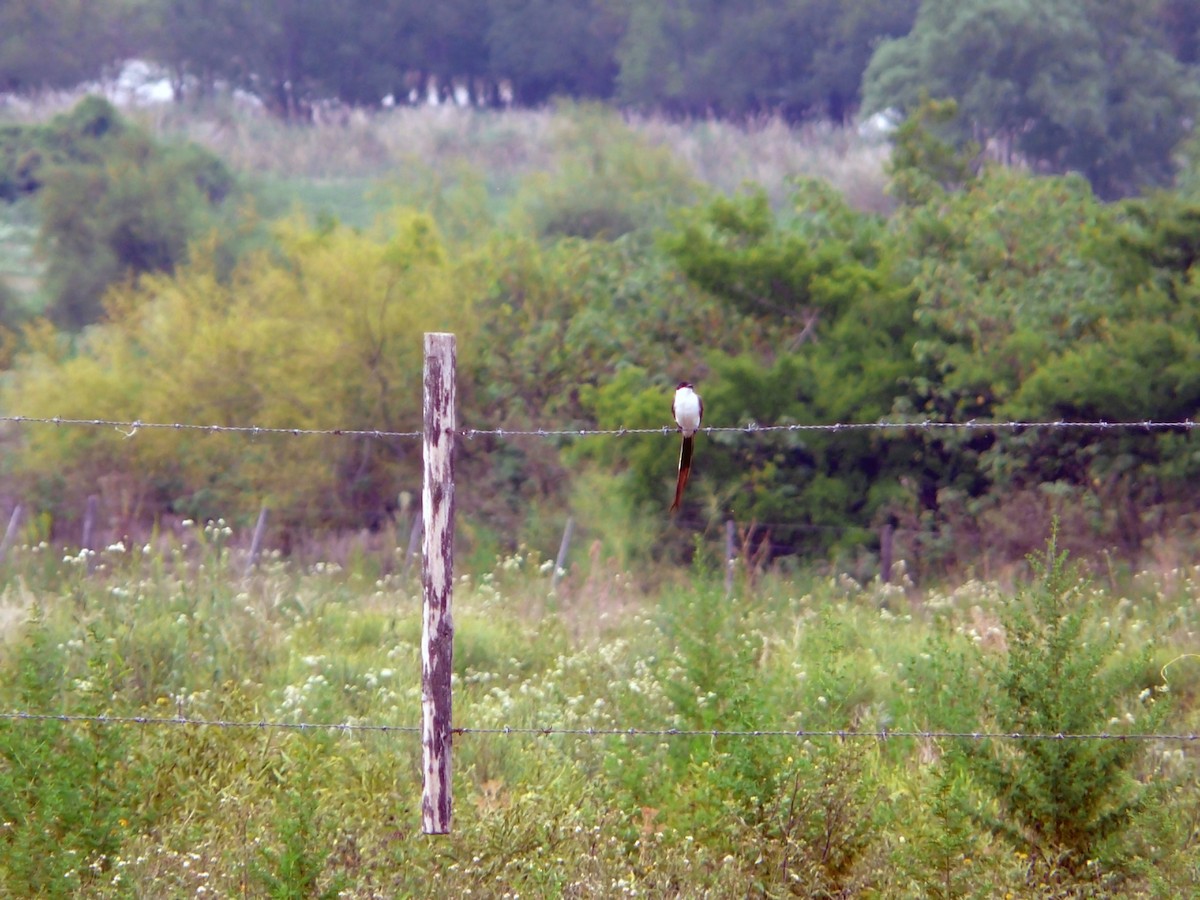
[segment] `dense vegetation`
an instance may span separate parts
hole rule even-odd
[[[959,140],[973,139],[1003,158],[1023,157],[1047,171],[1084,173],[1098,193],[1106,197],[1128,196],[1142,185],[1170,185],[1174,170],[1173,152],[1189,130],[1200,96],[1197,86],[1193,43],[1183,44],[1165,32],[1182,25],[1182,36],[1200,34],[1200,14],[1193,3],[1182,22],[1183,4],[1154,4],[1136,0],[1060,0],[1033,3],[1010,0],[924,0],[911,33],[882,44],[872,58],[863,84],[864,106],[874,111],[892,107],[912,112],[924,96],[955,98],[962,114],[958,128]]]
[[[917,737],[898,732],[1070,735],[1196,732],[1197,569],[1187,565],[1096,585],[1082,579],[1050,545],[1015,592],[977,581],[946,593],[833,579],[739,579],[732,601],[704,559],[687,575],[648,592],[604,565],[548,588],[547,564],[526,551],[459,579],[456,595],[455,725],[477,731],[454,737],[454,831],[448,839],[420,835],[420,739],[408,729],[420,719],[419,588],[364,557],[347,570],[270,560],[247,578],[227,525],[186,525],[149,545],[64,556],[45,544],[15,547],[4,561],[0,608],[10,625],[0,663],[0,707],[21,712],[120,717],[122,722],[20,718],[0,725],[0,884],[12,895],[119,897],[173,894],[268,897],[442,895],[610,896],[1179,897],[1197,889],[1195,751],[1189,741]],[[393,731],[313,728],[320,723],[395,727]],[[587,735],[589,729],[697,733]],[[713,731],[782,731],[774,736],[712,736]],[[177,717],[222,725],[154,724]]]
[[[39,205],[48,301],[43,312],[56,324],[74,331],[101,318],[104,291],[114,282],[152,272],[170,273],[185,257],[190,239],[217,225],[221,208],[235,190],[233,174],[217,158],[194,144],[163,146],[124,119],[108,102],[89,96],[74,109],[45,125],[6,125],[0,132],[0,201],[13,204],[35,196]],[[20,307],[0,307],[0,321],[11,327],[19,322]]]
[[[1082,171],[1103,197],[1126,196],[1142,186],[1170,184],[1176,168],[1173,154],[1200,109],[1197,81],[1200,10],[1191,0],[761,0],[733,4],[703,0],[667,4],[649,0],[445,0],[434,7],[408,0],[311,0],[266,4],[243,0],[9,0],[0,12],[0,92],[75,85],[135,56],[164,66],[180,99],[241,92],[291,121],[344,113],[346,107],[468,98],[473,105],[538,105],[554,97],[613,102],[629,109],[688,116],[716,115],[740,120],[765,114],[800,120],[851,121],[861,110],[912,113],[924,95],[958,100],[963,114],[957,135],[1007,159],[1019,158],[1049,172]]]
[[[501,187],[489,170],[449,160],[440,171],[414,167],[374,225],[352,228],[327,215],[266,218],[253,210],[272,205],[260,181],[237,181],[207,152],[157,141],[96,100],[44,125],[8,126],[9,170],[25,172],[40,213],[47,326],[22,303],[9,308],[9,366],[0,395],[7,414],[262,426],[407,431],[418,429],[421,332],[444,329],[460,334],[462,420],[467,427],[516,429],[657,427],[668,422],[670,384],[684,376],[701,383],[711,424],[1001,420],[1189,421],[1200,404],[1200,299],[1197,290],[1200,202],[1186,189],[1106,204],[1080,176],[1043,176],[984,165],[938,136],[954,105],[930,102],[896,133],[890,176],[898,206],[888,215],[859,210],[823,181],[799,178],[773,202],[761,188],[713,192],[681,158],[600,108],[564,108],[552,167]],[[678,524],[662,514],[674,460],[670,436],[476,439],[460,443],[463,535],[472,550],[514,548],[522,539],[550,548],[567,513],[617,558],[688,554],[691,529],[717,531],[730,516],[747,529],[745,541],[765,558],[829,556],[870,571],[878,527],[890,521],[916,574],[1020,558],[1041,540],[1051,515],[1061,517],[1064,540],[1080,549],[1112,548],[1134,561],[1156,535],[1188,525],[1199,462],[1189,430],[932,431],[914,430],[724,434],[703,438],[696,484]],[[411,439],[254,437],[162,429],[138,433],[23,427],[6,434],[6,492],[39,512],[43,536],[71,534],[88,495],[99,494],[118,535],[174,516],[246,522],[268,505],[279,544],[290,547],[301,534],[382,528],[419,491],[419,452]],[[95,189],[88,204],[71,201],[84,184]]]
[[[455,710],[455,739],[455,834],[450,842],[417,835],[420,744],[411,732],[278,727],[313,722],[411,727],[419,720],[419,591],[403,558],[421,472],[415,439],[6,425],[0,433],[0,507],[26,510],[0,560],[0,709],[28,712],[0,724],[0,886],[16,895],[468,896],[1191,896],[1197,887],[1197,732],[1195,513],[1200,458],[1191,428],[942,430],[923,426],[972,420],[1194,421],[1200,400],[1200,146],[1190,137],[1200,26],[1195,3],[816,0],[747,4],[493,0],[256,4],[235,0],[20,0],[0,7],[0,89],[29,93],[79,82],[136,53],[167,66],[185,103],[128,118],[95,97],[54,118],[18,105],[0,127],[0,414],[304,429],[419,430],[421,333],[449,329],[459,336],[461,423],[471,429],[664,427],[674,381],[698,381],[711,425],[893,423],[894,429],[703,434],[683,514],[667,518],[676,436],[478,436],[458,442]],[[490,105],[510,86],[517,107],[557,95],[615,102],[539,110],[403,109],[405,99],[453,86]],[[850,118],[863,105],[905,112],[888,149],[818,120]],[[266,562],[249,570],[239,548],[259,508],[271,509]],[[568,515],[576,520],[574,553],[553,589],[547,560]],[[896,529],[894,583],[875,577],[881,525]],[[718,546],[727,518],[740,526],[730,595]],[[78,550],[82,512],[98,507],[102,551]],[[1067,563],[1063,545],[1082,551],[1098,583]]]

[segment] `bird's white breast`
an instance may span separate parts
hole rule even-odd
[[[701,405],[699,396],[691,388],[681,388],[676,391],[674,402],[674,412],[676,420],[686,437],[698,431],[701,420]]]

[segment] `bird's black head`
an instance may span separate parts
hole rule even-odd
[[[693,388],[693,384],[686,381],[682,381],[677,384],[677,389],[689,388]]]

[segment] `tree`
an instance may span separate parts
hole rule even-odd
[[[918,370],[894,408],[896,413],[917,420],[957,422],[1006,416],[1007,404],[1047,357],[1100,329],[1117,300],[1111,276],[1105,265],[1088,251],[1088,236],[1109,224],[1108,214],[1081,177],[1037,177],[995,166],[985,169],[959,192],[931,194],[923,204],[901,208],[895,220],[892,254],[915,296],[914,318],[918,331],[912,350]],[[1037,457],[1021,453],[1022,436],[953,431],[923,433],[919,463],[910,477],[919,510],[938,512],[948,491],[972,500],[983,496],[1005,475],[988,464],[995,462],[1009,473]]]
[[[897,126],[891,138],[892,152],[886,167],[890,178],[889,193],[904,204],[918,206],[937,199],[945,192],[958,190],[967,186],[975,176],[979,147],[971,142],[960,147],[942,135],[953,126],[958,117],[957,103],[952,100],[925,100]]]
[[[703,113],[712,103],[706,103],[704,86],[699,84],[694,69],[697,59],[714,40],[720,26],[720,5],[710,0],[682,0],[678,3],[666,4],[645,0],[631,0],[629,21],[625,37],[617,51],[620,68],[618,79],[618,95],[622,102],[680,113]]]
[[[1195,275],[1200,251],[1200,215],[1194,203],[1168,194],[1105,205],[1079,176],[1045,177],[990,165],[953,191],[934,186],[920,201],[902,207],[893,219],[892,259],[915,294],[915,339],[912,348],[918,368],[897,400],[893,413],[915,421],[1185,421],[1200,404],[1200,332]],[[1135,553],[1155,527],[1192,499],[1196,467],[1184,430],[1160,431],[1037,428],[994,432],[967,430],[925,431],[909,477],[915,507],[938,529],[970,535],[981,528],[1004,555],[1030,550],[1041,519],[1057,509],[1072,540],[1104,540]]]
[[[975,647],[961,658],[949,689],[966,696],[979,696],[979,718],[969,726],[975,730],[1017,735],[1153,733],[1167,717],[1168,701],[1162,694],[1148,644],[1140,655],[1123,656],[1119,636],[1093,610],[1086,581],[1058,550],[1052,534],[1044,553],[1030,559],[1036,579],[1000,610],[1007,652],[993,655]],[[1064,872],[1081,887],[1078,895],[1089,896],[1095,886],[1097,856],[1118,867],[1127,834],[1137,813],[1155,800],[1159,788],[1140,783],[1134,767],[1146,748],[1145,742],[1112,740],[990,740],[961,742],[946,761],[969,772],[976,797],[972,814],[1031,858],[1031,869],[1041,879]],[[1075,893],[1055,883],[1061,896]]]
[[[613,95],[617,71],[616,50],[624,30],[624,18],[611,0],[489,0],[490,24],[486,37],[492,78],[513,80],[517,101],[526,104],[542,103],[557,94],[576,98],[607,99]]]
[[[617,93],[624,102],[694,115],[713,112],[731,116],[779,114],[793,120],[823,115],[845,120],[857,106],[862,72],[874,42],[880,37],[906,33],[918,7],[915,0],[891,3],[868,0],[841,2],[834,0],[764,0],[736,5],[689,0],[674,5],[635,0],[618,56],[621,64]]]
[[[1113,298],[1100,321],[1075,340],[1052,347],[1003,408],[1007,416],[1097,421],[1187,421],[1200,407],[1200,237],[1200,204],[1167,194],[1123,202],[1091,243],[1088,255],[1096,259],[1111,279]],[[1124,529],[1131,540],[1141,540],[1144,526],[1173,502],[1188,502],[1198,469],[1184,430],[1147,433],[1128,431],[1111,435],[1028,435],[1022,440],[1027,466],[1011,468],[1011,477],[1056,480],[1093,490],[1126,519]],[[1136,499],[1136,509],[1123,511]]]
[[[338,226],[315,231],[292,222],[279,226],[276,247],[244,257],[226,278],[212,239],[172,275],[158,274],[116,287],[108,298],[106,321],[88,330],[74,354],[64,357],[51,342],[32,346],[19,359],[4,387],[3,407],[52,414],[305,428],[404,430],[420,418],[421,332],[446,329],[460,334],[460,363],[470,372],[473,323],[464,301],[469,289],[453,290],[450,261],[432,220],[410,211],[397,211],[388,235],[366,236]],[[115,452],[112,434],[94,428],[87,435],[30,431],[7,459],[53,509],[74,508],[102,476],[120,481],[148,517],[165,513],[245,521],[264,501],[272,504],[274,520],[287,526],[376,527],[386,519],[402,489],[419,485],[420,443],[369,437],[308,441],[160,430]]]
[[[98,77],[106,67],[121,59],[123,45],[119,36],[124,23],[125,4],[111,1],[92,3],[81,0],[10,0],[0,5],[0,92],[25,92],[44,89],[68,87]]]
[[[911,294],[893,277],[886,255],[887,236],[879,219],[854,212],[828,187],[815,182],[799,182],[791,215],[774,215],[762,193],[716,200],[683,217],[663,245],[692,282],[715,295],[754,346],[748,351],[708,354],[713,376],[703,395],[712,421],[772,424],[876,421],[889,413],[906,380],[915,374],[910,350],[913,324]],[[898,493],[902,461],[914,448],[865,432],[830,436],[819,432],[785,431],[744,441],[737,435],[715,435],[706,445],[705,480],[716,486],[708,512],[771,524],[774,555],[860,540]]]
[[[1116,3],[1064,0],[1042,3],[1031,0],[930,0],[923,5],[910,35],[881,44],[864,75],[864,108],[874,111],[892,107],[911,112],[924,96],[955,98],[964,119],[958,137],[976,139],[983,147],[1008,159],[1015,153],[1052,172],[1082,171],[1102,197],[1132,194],[1139,186],[1169,183],[1173,172],[1172,154],[1200,97],[1185,70],[1166,50],[1144,4],[1131,0]]]
[[[178,96],[193,90],[204,95],[219,84],[255,93],[276,115],[293,120],[307,120],[316,101],[336,99],[355,104],[378,105],[386,94],[401,91],[404,72],[422,66],[419,56],[435,45],[435,36],[427,31],[428,24],[405,3],[380,3],[357,0],[333,4],[302,0],[260,5],[239,0],[163,0],[154,31],[153,53],[172,70]]]
[[[176,98],[181,99],[193,91],[202,95],[211,92],[219,81],[239,87],[247,84],[250,77],[250,59],[246,52],[250,33],[250,24],[247,7],[238,0],[164,0],[158,5],[149,51],[171,71]]]
[[[388,57],[393,60],[399,72],[423,96],[435,85],[444,94],[450,91],[455,81],[468,90],[476,83],[490,75],[488,35],[491,17],[489,0],[453,0],[432,4],[416,4],[393,0],[390,17],[383,20],[392,50]]]
[[[17,193],[37,193],[41,217],[38,246],[46,261],[45,285],[50,298],[47,313],[58,325],[75,330],[100,318],[104,291],[116,281],[148,272],[172,270],[185,257],[188,241],[213,219],[235,187],[232,175],[214,156],[195,146],[164,147],[124,120],[108,102],[92,96],[44,126],[32,126],[9,133],[4,157],[15,160],[11,174],[0,173],[0,197],[6,182]]]
[[[1190,65],[1200,64],[1200,6],[1188,0],[1160,0],[1156,15],[1156,19],[1167,43],[1176,59],[1183,63]]]
[[[920,0],[826,0],[814,7],[817,14],[809,24],[824,31],[811,62],[811,104],[834,121],[845,121],[857,112],[860,105],[863,76],[877,44],[882,40],[905,36],[912,28],[921,4]]]

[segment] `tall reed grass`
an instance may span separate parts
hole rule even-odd
[[[512,186],[530,174],[552,171],[564,147],[571,151],[571,118],[580,107],[570,104],[537,109],[481,110],[444,105],[437,107],[402,107],[376,112],[354,110],[339,114],[336,121],[299,125],[282,122],[251,105],[227,97],[206,102],[134,108],[129,112],[160,137],[192,140],[210,148],[239,171],[293,180],[390,179],[416,163],[447,171],[464,164],[483,172],[491,185]],[[828,180],[860,208],[883,211],[890,207],[884,189],[887,143],[860,136],[855,128],[822,123],[794,125],[774,116],[738,123],[715,119],[677,119],[612,112],[611,128],[627,127],[651,145],[669,149],[704,183],[725,193],[751,183],[762,187],[775,202],[785,202],[789,179],[803,175]],[[0,121],[39,122],[69,107],[69,98],[56,94],[20,108],[0,109]]]

